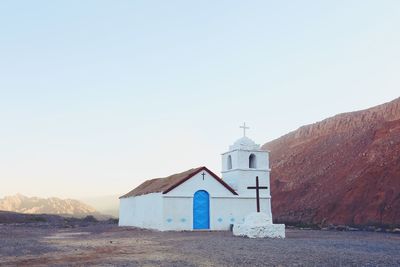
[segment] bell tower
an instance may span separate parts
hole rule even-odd
[[[246,130],[249,129],[245,124],[239,128],[243,128],[243,136],[231,145],[228,151],[222,154],[222,179],[228,184],[241,196],[245,197],[247,196],[254,197],[254,192],[246,188],[254,185],[257,175],[259,178],[260,185],[269,187],[267,188],[269,189],[260,191],[260,195],[263,197],[270,197],[270,179],[269,156],[269,152],[260,149],[260,145],[257,144],[252,140],[246,136]]]

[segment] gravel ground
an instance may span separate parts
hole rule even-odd
[[[33,225],[0,225],[0,266],[86,266],[90,265],[103,266],[400,266],[400,235],[368,232],[349,232],[298,230],[286,230],[287,238],[283,240],[271,239],[251,239],[232,236],[231,232],[157,232],[106,224],[95,224],[84,227],[79,226],[71,229]]]

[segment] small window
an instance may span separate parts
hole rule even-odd
[[[252,153],[249,157],[249,168],[256,168],[256,156],[253,154]]]
[[[228,170],[232,169],[232,159],[230,154],[227,159],[227,168]]]

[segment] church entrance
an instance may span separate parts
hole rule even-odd
[[[210,228],[209,219],[209,196],[208,192],[203,190],[199,190],[194,194],[193,203],[193,229],[208,229]]]

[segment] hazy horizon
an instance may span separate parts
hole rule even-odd
[[[340,113],[359,110],[385,103],[399,97],[400,41],[400,1],[345,1],[322,3],[318,1],[294,2],[255,1],[250,3],[231,1],[191,3],[183,1],[164,2],[160,1],[84,1],[53,2],[49,1],[1,1],[0,7],[0,59],[0,182],[0,197],[17,193],[29,196],[72,198],[84,198],[125,194],[146,179],[160,177],[204,165],[219,174],[220,170],[220,156],[242,133],[238,126],[245,121],[250,127],[247,135],[261,145],[300,127]]]

